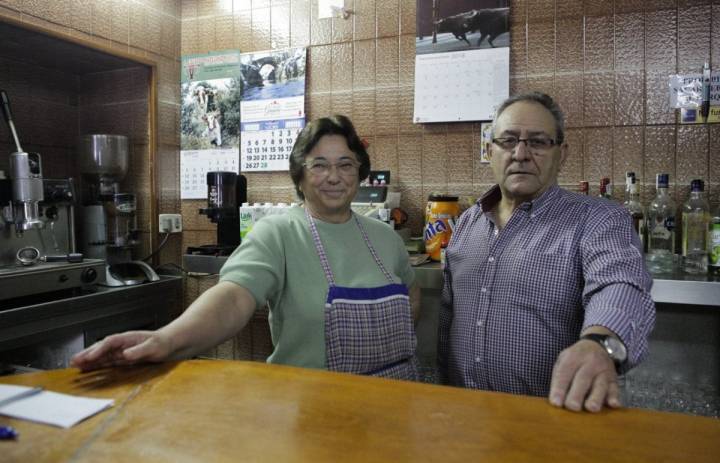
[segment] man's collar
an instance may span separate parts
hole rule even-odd
[[[525,211],[536,213],[542,210],[547,204],[551,203],[553,198],[559,193],[560,188],[557,184],[553,184],[537,198],[521,204],[518,208]],[[498,204],[503,196],[499,186],[497,184],[480,197],[478,203],[484,214],[493,210]]]

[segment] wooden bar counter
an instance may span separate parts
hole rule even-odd
[[[194,360],[182,362],[104,370],[83,374],[72,368],[0,378],[0,382],[44,387],[48,390],[115,400],[115,406],[67,430],[0,416],[0,424],[10,424],[21,434],[16,441],[0,441],[0,461],[5,462],[287,462],[368,462],[389,461],[538,462],[579,461],[616,462],[720,462],[720,420],[634,409],[604,411],[600,414],[576,413],[551,407],[545,399],[389,380],[240,361]]]

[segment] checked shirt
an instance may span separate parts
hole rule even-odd
[[[577,341],[583,328],[598,325],[610,329],[620,337],[628,349],[630,368],[640,362],[647,353],[649,335],[655,321],[655,308],[650,295],[652,280],[645,267],[639,239],[633,228],[630,214],[618,203],[573,193],[553,185],[538,198],[517,208],[501,231],[495,225],[492,211],[502,195],[497,184],[459,218],[447,250],[439,325],[438,361],[442,380],[457,386],[531,395],[546,396],[549,392],[552,368],[560,352]]]

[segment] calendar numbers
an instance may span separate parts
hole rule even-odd
[[[289,159],[295,140],[304,126],[304,120],[285,120],[250,124],[244,125],[242,133],[241,165],[243,171],[272,171],[289,169]]]
[[[240,165],[238,158],[238,152],[234,149],[218,149],[214,150],[185,150],[181,151],[181,199],[198,199],[207,197],[207,172],[216,171],[228,171],[238,173]]]

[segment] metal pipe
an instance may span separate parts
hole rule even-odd
[[[10,108],[9,98],[4,90],[0,90],[0,98],[2,101],[2,111],[5,119],[7,123],[16,145],[17,152],[23,152],[15,127],[14,123],[12,119],[12,114]]]

